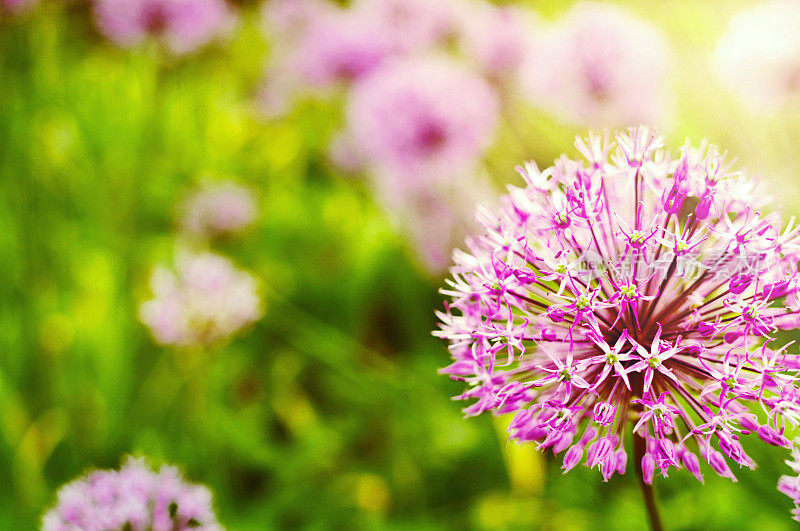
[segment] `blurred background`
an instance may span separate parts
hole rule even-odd
[[[93,468],[116,468],[126,454],[145,455],[156,463],[174,463],[212,489],[220,522],[229,529],[644,529],[647,521],[633,474],[603,483],[599,473],[580,468],[561,476],[560,460],[505,441],[505,418],[464,418],[453,397],[464,386],[436,373],[449,360],[444,344],[431,336],[450,254],[470,230],[476,202],[491,204],[507,184],[522,184],[513,168],[531,159],[543,169],[563,153],[575,157],[574,136],[644,122],[658,129],[673,148],[707,139],[727,150],[749,174],[762,177],[787,215],[798,213],[800,150],[800,3],[727,0],[578,3],[550,0],[489,4],[475,0],[233,1],[211,0],[0,0],[0,429],[0,529],[34,529],[61,485]],[[787,471],[785,450],[744,441],[760,468],[738,472],[738,484],[707,473],[705,486],[684,472],[655,482],[668,529],[790,529],[790,500],[774,489],[778,477]]]

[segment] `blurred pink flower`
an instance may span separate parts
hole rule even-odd
[[[140,320],[149,327],[154,338],[160,344],[177,346],[210,345],[231,335],[258,320],[262,314],[262,304],[257,292],[257,280],[249,274],[239,270],[226,258],[209,253],[195,255],[189,254],[179,256],[176,273],[164,267],[156,268],[151,278],[151,285],[155,298],[142,304],[140,311]]]
[[[329,3],[310,0],[279,0],[266,4],[264,15],[267,33],[274,38],[273,54],[260,98],[267,115],[278,115],[285,111],[286,102],[303,90],[302,83],[318,88],[327,88],[333,85],[351,83],[363,78],[389,58],[429,49],[443,41],[454,29],[454,11],[451,1],[405,0],[358,0],[347,9],[336,7]]]
[[[426,188],[416,189],[407,189],[401,193],[392,193],[396,187],[390,175],[375,180],[376,192],[384,207],[400,226],[401,230],[407,234],[417,257],[427,270],[435,274],[445,272],[450,263],[453,249],[461,246],[467,234],[476,230],[477,225],[474,221],[474,212],[478,203],[491,202],[496,195],[491,188],[487,179],[479,173],[451,175],[447,182],[430,183]]]
[[[191,52],[208,43],[230,25],[232,14],[223,0],[95,0],[95,11],[97,23],[100,31],[113,41],[122,46],[128,47],[140,44],[148,37],[161,38],[171,51],[176,54],[183,54]]]
[[[353,10],[336,9],[319,13],[308,21],[303,34],[298,40],[296,48],[290,50],[291,58],[290,63],[294,65],[301,79],[315,87],[324,87],[337,83],[354,81],[366,75],[380,64],[391,52],[389,39],[384,30],[361,12]]]
[[[519,8],[504,6],[498,7],[483,1],[466,3],[459,11],[459,35],[466,56],[484,72],[493,78],[505,78],[513,75],[535,48],[535,36],[539,29],[539,25],[533,12]]]
[[[757,109],[777,109],[795,99],[800,93],[800,3],[790,0],[776,0],[757,5],[734,18],[726,35],[720,40],[714,55],[714,66],[721,79],[745,101]]]
[[[355,0],[352,9],[356,16],[362,17],[379,30],[387,41],[392,52],[403,54],[428,50],[441,43],[456,30],[457,3],[451,0]]]
[[[334,10],[334,5],[324,0],[270,0],[263,3],[263,17],[265,29],[268,35],[279,35],[281,39],[289,39],[303,32],[312,20]]]
[[[289,113],[296,98],[303,90],[303,85],[294,71],[281,64],[270,64],[264,73],[262,82],[255,99],[256,108],[266,119],[278,119]]]
[[[459,173],[473,166],[480,158],[490,143],[497,123],[498,103],[496,96],[487,83],[455,62],[443,57],[428,56],[390,62],[354,87],[350,94],[347,110],[348,128],[354,142],[363,153],[368,163],[380,172],[399,176],[398,183],[410,187],[425,186],[427,181]]]
[[[583,2],[576,5],[554,26],[542,34],[533,53],[522,69],[520,81],[531,103],[567,121],[595,127],[608,127],[641,123],[665,125],[669,117],[671,94],[667,77],[670,60],[670,50],[666,40],[658,30],[618,7],[597,2]]]
[[[212,508],[212,495],[205,486],[186,483],[177,468],[164,466],[156,473],[141,459],[129,458],[119,471],[107,470],[94,471],[62,487],[58,493],[57,505],[43,516],[42,531],[57,531],[129,529],[133,531],[181,531],[192,529],[211,531],[222,531]]]
[[[4,11],[12,14],[16,14],[21,13],[29,9],[33,6],[39,3],[39,0],[0,0],[0,14]]]
[[[264,31],[271,41],[271,57],[265,69],[263,79],[256,98],[256,106],[266,119],[279,119],[287,114],[299,95],[308,92],[309,86],[308,75],[317,80],[314,85],[331,83],[335,77],[328,73],[322,74],[314,71],[315,67],[322,69],[325,65],[314,64],[324,62],[311,52],[320,43],[314,43],[311,34],[318,27],[319,21],[334,17],[342,11],[325,0],[271,0],[264,3],[263,10]],[[300,52],[301,46],[309,49]],[[301,62],[296,59],[305,55]]]
[[[246,227],[252,223],[256,215],[256,203],[255,198],[249,189],[230,181],[208,184],[192,193],[185,201],[181,208],[181,224],[185,230],[196,235],[210,237],[238,231]]]

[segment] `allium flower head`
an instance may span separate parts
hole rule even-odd
[[[665,38],[654,28],[618,7],[596,2],[581,2],[573,7],[560,21],[547,31],[543,31],[529,59],[521,69],[520,81],[532,103],[570,122],[597,127],[616,127],[632,123],[664,123],[667,118],[670,91],[667,77],[670,59],[669,47]]]
[[[734,18],[726,35],[720,40],[714,57],[715,67],[722,80],[739,94],[744,101],[759,109],[768,108],[776,109],[797,98],[800,93],[800,3],[790,0],[775,0],[759,4]]]
[[[155,270],[151,278],[151,285],[155,298],[144,303],[140,309],[140,318],[150,329],[156,341],[162,344],[178,346],[209,345],[221,340],[258,320],[262,314],[262,306],[257,291],[257,280],[249,274],[239,270],[226,258],[209,253],[196,255],[188,254],[179,256],[176,273],[162,266]]]
[[[475,164],[491,141],[497,121],[498,107],[497,98],[489,86],[480,78],[453,61],[442,57],[427,57],[392,61],[355,86],[351,92],[347,110],[348,126],[355,144],[361,147],[368,161],[383,172],[406,177],[405,184],[422,183],[439,175],[452,175]]]
[[[156,473],[141,459],[129,458],[119,471],[107,470],[94,471],[62,487],[58,493],[56,506],[43,516],[42,531],[70,531],[77,530],[110,531],[129,529],[133,531],[181,531],[192,529],[211,531],[221,530],[212,508],[211,492],[204,486],[186,483],[177,468],[164,466]]]
[[[174,54],[183,54],[192,52],[210,41],[229,25],[231,14],[224,0],[95,0],[96,18],[100,31],[117,44],[128,47],[138,45],[150,36],[161,39]]]
[[[644,481],[651,482],[655,470],[666,476],[670,469],[683,467],[702,481],[698,455],[719,475],[736,480],[731,465],[755,467],[739,441],[743,436],[758,437],[771,445],[788,446],[785,428],[800,421],[800,393],[796,386],[798,358],[775,344],[774,332],[799,327],[798,264],[800,232],[793,220],[782,230],[778,214],[762,212],[763,196],[745,175],[732,171],[725,157],[712,146],[686,146],[677,154],[663,149],[662,140],[643,127],[617,136],[614,144],[593,136],[576,144],[584,160],[561,159],[541,173],[532,162],[519,169],[527,186],[511,189],[496,211],[478,210],[484,233],[468,242],[469,252],[456,252],[452,278],[441,292],[449,297],[436,336],[448,339],[454,363],[441,371],[470,385],[460,399],[475,400],[464,412],[516,413],[509,427],[510,438],[563,452],[565,471],[580,463],[599,468],[605,479],[627,467],[626,439],[638,437]],[[764,412],[762,425],[754,412]]]
[[[202,236],[216,236],[241,230],[253,222],[256,215],[256,206],[255,199],[251,191],[247,188],[230,181],[207,185],[196,191],[186,199],[181,208],[181,223],[188,232]]]

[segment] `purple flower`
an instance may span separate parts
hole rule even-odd
[[[258,320],[262,314],[262,305],[257,292],[257,280],[249,274],[238,270],[228,259],[209,253],[196,255],[188,254],[180,256],[177,263],[177,271],[173,272],[164,267],[156,268],[151,278],[151,285],[155,298],[144,303],[140,308],[140,320],[149,327],[154,338],[160,344],[177,346],[210,345],[227,337]]]
[[[800,256],[800,230],[792,223],[782,231],[778,214],[761,212],[762,199],[742,174],[734,172],[713,146],[684,147],[677,156],[663,148],[662,140],[644,127],[617,134],[613,143],[592,136],[575,144],[585,160],[562,158],[541,173],[533,163],[519,169],[527,185],[502,198],[498,210],[479,209],[483,233],[467,241],[469,252],[456,252],[452,278],[441,292],[448,297],[436,335],[448,340],[454,363],[441,371],[469,384],[461,399],[478,399],[464,411],[470,416],[485,411],[516,412],[508,433],[518,441],[537,441],[540,448],[552,447],[555,454],[565,450],[564,469],[570,470],[586,455],[586,466],[599,468],[605,480],[626,468],[625,439],[641,436],[640,454],[644,480],[682,466],[702,481],[698,453],[717,474],[736,480],[728,462],[752,468],[756,465],[739,443],[742,436],[758,437],[769,444],[787,447],[786,426],[800,424],[800,392],[796,388],[798,358],[771,344],[776,330],[800,328],[797,261]],[[682,207],[676,210],[663,197],[680,180]],[[762,426],[749,408],[763,410],[766,421]]]
[[[543,31],[529,59],[521,69],[520,82],[531,103],[567,121],[598,127],[619,126],[635,123],[664,123],[668,117],[669,84],[667,78],[670,54],[666,39],[657,30],[618,7],[596,2],[582,2],[574,6],[564,18],[547,31]]]
[[[129,47],[140,44],[149,37],[161,39],[174,54],[183,54],[191,52],[201,47],[220,34],[230,23],[232,16],[224,0],[95,0],[95,8],[96,20],[100,31],[113,41],[122,46]]]
[[[800,33],[797,29],[800,25],[800,4],[792,0],[774,0],[758,4],[734,18],[727,33],[719,42],[714,57],[714,65],[721,79],[732,89],[737,92],[743,101],[751,105],[755,110],[764,109],[775,110],[797,98],[800,93]]]
[[[490,143],[496,126],[498,110],[497,98],[489,86],[480,78],[453,61],[442,57],[425,57],[394,61],[386,64],[354,87],[350,94],[347,111],[348,128],[355,144],[359,146],[368,161],[379,171],[400,176],[397,183],[402,186],[419,186],[442,175],[448,178],[474,166]]]
[[[183,203],[181,209],[181,224],[186,231],[199,236],[211,237],[239,231],[251,224],[256,216],[256,201],[251,191],[247,188],[229,181],[212,184],[208,184],[192,193]]]
[[[164,466],[157,472],[153,471],[144,460],[129,457],[119,471],[98,470],[90,473],[62,487],[58,493],[56,506],[43,516],[42,530],[47,531],[94,530],[99,531],[126,529],[134,531],[169,531],[195,529],[210,531],[222,530],[212,509],[212,499],[210,491],[204,486],[186,483],[177,469],[170,466]]]

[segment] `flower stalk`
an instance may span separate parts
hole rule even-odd
[[[663,531],[663,527],[658,509],[653,486],[645,480],[644,472],[642,464],[642,461],[646,454],[646,442],[643,437],[635,436],[633,441],[634,449],[634,456],[633,456],[636,473],[643,496],[650,525],[652,531]]]

